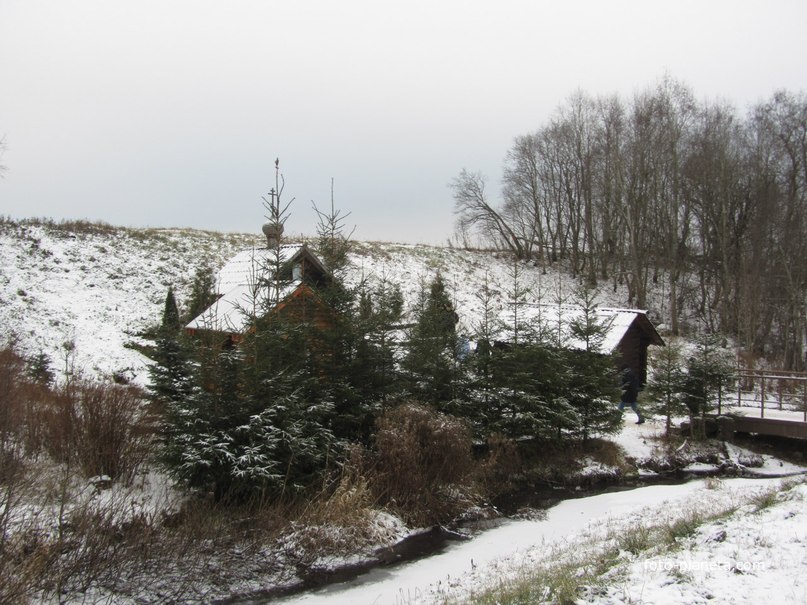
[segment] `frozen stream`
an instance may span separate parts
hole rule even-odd
[[[631,515],[648,515],[698,498],[697,492],[705,489],[703,479],[677,485],[657,485],[563,501],[547,511],[546,519],[540,520],[514,520],[480,534],[467,542],[452,543],[442,553],[390,568],[378,568],[352,581],[332,585],[279,601],[288,604],[296,603],[337,605],[387,604],[431,602],[434,588],[442,583],[462,581],[462,576],[475,567],[481,568],[497,560],[512,556],[532,548],[559,542],[577,533],[592,523],[612,522],[630,529]],[[723,481],[726,489],[743,490],[750,488],[764,488],[774,483],[776,479],[731,479]]]

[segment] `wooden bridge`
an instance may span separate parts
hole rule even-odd
[[[758,418],[732,414],[728,415],[733,419],[733,431],[736,433],[752,433],[763,435],[785,437],[795,439],[807,440],[807,422],[772,418]]]
[[[720,397],[718,401],[717,410],[718,415],[727,416],[733,419],[733,431],[807,440],[807,373],[776,371],[742,370],[737,373],[737,399]]]

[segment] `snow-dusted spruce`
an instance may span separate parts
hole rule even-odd
[[[356,351],[352,366],[352,374],[358,385],[360,396],[367,401],[376,402],[380,408],[387,404],[391,398],[400,392],[401,384],[399,368],[400,354],[400,344],[394,328],[400,323],[403,313],[403,295],[399,285],[389,282],[383,274],[374,288],[362,281],[358,288],[358,312],[355,324],[356,332]]]
[[[463,383],[463,371],[459,357],[457,327],[458,317],[447,291],[445,283],[439,272],[429,285],[421,284],[421,290],[417,306],[414,310],[414,324],[409,330],[407,336],[407,352],[401,366],[406,373],[409,392],[420,400],[443,410],[452,402],[461,398],[460,389]]]
[[[706,414],[713,410],[714,402],[721,402],[725,390],[733,379],[734,367],[729,351],[719,345],[720,337],[715,333],[705,332],[698,336],[694,353],[689,359],[687,365],[687,373],[683,381],[683,393],[690,416],[690,435],[702,438],[706,438]]]
[[[672,419],[686,414],[687,408],[684,402],[684,386],[685,374],[682,369],[683,357],[681,343],[668,339],[667,346],[653,351],[651,358],[651,365],[652,371],[649,377],[643,405],[648,413],[661,415],[665,420],[665,433],[667,437],[671,437],[672,425]]]
[[[574,432],[585,444],[591,436],[612,434],[620,430],[622,426],[620,415],[614,406],[617,391],[614,373],[615,364],[613,357],[602,354],[601,347],[605,337],[605,326],[596,313],[596,292],[586,286],[582,286],[575,292],[576,301],[582,312],[579,316],[572,321],[570,328],[571,336],[584,344],[583,350],[574,351],[564,349],[567,366],[569,389],[568,401],[575,411],[578,422]]]
[[[321,326],[307,299],[289,312],[281,312],[281,292],[286,292],[297,276],[286,271],[286,255],[281,240],[288,205],[282,203],[283,181],[276,164],[276,186],[264,200],[268,222],[264,227],[269,249],[250,277],[251,283],[244,293],[252,299],[239,301],[245,333],[226,337],[218,330],[202,330],[196,343],[195,386],[183,399],[169,403],[164,456],[173,474],[190,487],[212,491],[217,500],[277,499],[308,487],[325,472],[338,444],[333,427],[336,395],[325,364],[342,367],[344,351],[325,335],[330,326]]]

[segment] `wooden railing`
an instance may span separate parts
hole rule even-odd
[[[737,407],[760,407],[760,418],[765,418],[765,409],[775,408],[781,410],[802,411],[805,423],[807,420],[807,373],[786,371],[741,369],[736,373],[737,385]],[[718,414],[722,413],[720,401],[718,407]],[[753,405],[748,405],[748,400],[753,401]]]

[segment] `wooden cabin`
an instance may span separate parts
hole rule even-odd
[[[603,355],[614,355],[618,368],[625,364],[631,367],[644,385],[647,377],[648,348],[652,345],[665,346],[664,342],[647,316],[647,312],[643,310],[611,308],[596,308],[596,317],[606,331],[598,349]],[[554,331],[553,338],[573,349],[583,349],[585,344],[575,339],[571,333],[571,324],[583,316],[583,309],[576,306],[533,303],[518,305],[519,321],[526,326],[531,326],[534,331],[538,325],[543,331]],[[505,325],[512,325],[514,313],[510,309],[503,318]],[[512,342],[512,335],[502,334],[506,341]]]
[[[625,364],[632,368],[640,380],[642,384],[646,384],[647,376],[648,348],[652,345],[659,346],[666,345],[647,316],[646,311],[634,310],[604,309],[603,312],[613,312],[615,321],[611,330],[616,341],[612,351],[618,353],[620,367]]]
[[[332,323],[332,312],[316,293],[318,289],[329,284],[332,278],[322,263],[305,244],[287,244],[270,248],[244,250],[240,252],[227,263],[218,274],[216,291],[217,299],[211,306],[186,325],[185,330],[189,335],[198,335],[203,332],[220,334],[224,343],[233,344],[239,342],[245,333],[253,328],[254,319],[273,311],[289,315],[301,322],[312,321],[322,326]]]

